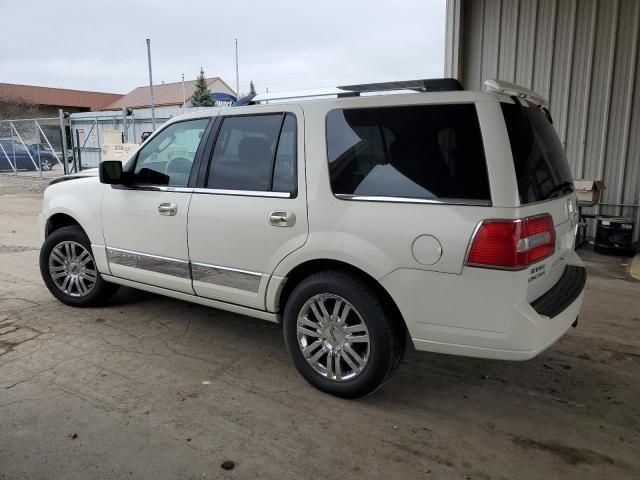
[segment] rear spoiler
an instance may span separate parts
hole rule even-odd
[[[529,89],[512,83],[494,79],[484,81],[486,91],[493,92],[525,99],[540,105],[549,105],[546,99],[537,93]]]

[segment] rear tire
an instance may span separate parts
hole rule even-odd
[[[90,242],[85,232],[77,225],[62,227],[48,235],[41,249],[40,256],[40,271],[45,284],[51,293],[61,302],[74,307],[90,307],[102,305],[118,290],[119,286],[105,281],[97,269]]]
[[[358,398],[373,392],[388,380],[401,362],[406,341],[405,329],[401,321],[395,321],[391,310],[359,276],[344,271],[326,271],[311,275],[296,286],[289,297],[284,309],[283,326],[285,342],[294,364],[301,375],[312,385],[321,391],[345,398]]]

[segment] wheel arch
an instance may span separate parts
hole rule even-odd
[[[45,224],[45,229],[44,234],[45,238],[55,231],[61,228],[69,226],[76,225],[81,228],[86,232],[82,226],[77,220],[77,219],[67,213],[58,212],[50,216],[47,220]]]
[[[358,267],[344,261],[327,258],[320,258],[305,261],[297,265],[290,270],[285,277],[286,280],[276,295],[275,302],[276,310],[282,312],[284,306],[295,287],[305,278],[315,273],[334,270],[345,271],[356,275],[360,278],[383,300],[383,304],[388,308],[400,325],[407,329],[406,323],[395,301],[391,295],[377,279],[370,274]]]

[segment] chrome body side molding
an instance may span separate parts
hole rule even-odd
[[[229,287],[257,293],[262,278],[262,274],[243,270],[192,262],[192,276],[194,281],[202,282]]]
[[[188,261],[153,255],[121,249],[107,247],[107,258],[108,262],[139,269],[152,271],[158,273],[175,276],[183,278],[191,278],[189,263]]]
[[[195,281],[234,288],[254,293],[258,293],[260,282],[262,278],[261,273],[219,266],[187,261],[116,248],[108,247],[106,249],[108,262],[134,268],[188,279],[191,278]]]

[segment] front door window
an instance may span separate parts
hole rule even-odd
[[[134,172],[136,184],[165,185],[175,187],[186,187],[188,183],[195,156],[202,137],[209,121],[207,118],[178,122],[171,124],[161,131],[139,151]]]

